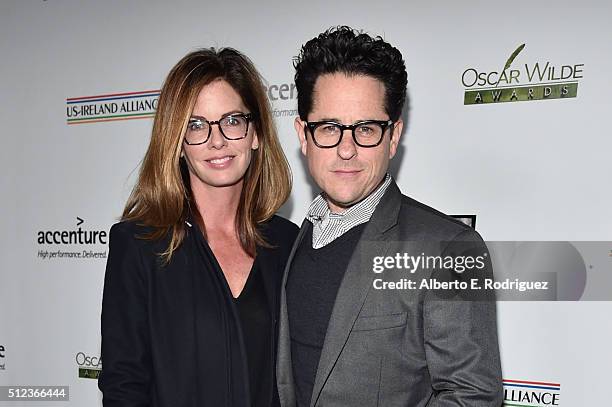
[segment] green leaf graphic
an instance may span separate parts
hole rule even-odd
[[[500,73],[499,78],[495,86],[497,87],[500,81],[504,71],[509,68],[514,60],[518,55],[524,48],[525,47],[525,43],[523,43],[513,52],[507,60],[504,66],[504,67]]]
[[[505,70],[509,68],[516,57],[524,48],[525,46],[525,44],[523,43],[513,52],[506,62],[504,69]]]

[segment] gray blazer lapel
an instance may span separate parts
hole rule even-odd
[[[291,407],[296,405],[291,356],[291,348],[288,317],[287,306],[286,293],[285,289],[290,268],[296,251],[305,235],[309,221],[305,219],[302,223],[299,233],[293,246],[286,265],[284,271],[281,289],[279,324],[279,328],[278,349],[276,370],[277,374],[277,384],[282,407]]]
[[[365,262],[375,256],[384,255],[390,246],[391,234],[387,233],[397,222],[401,201],[401,194],[396,184],[392,182],[385,193],[363,232],[358,245],[352,256],[339,289],[330,319],[318,366],[310,406],[315,406],[323,387],[348,339],[349,334],[363,306],[372,281],[372,273]]]

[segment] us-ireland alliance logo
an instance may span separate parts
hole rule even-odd
[[[93,123],[123,120],[142,119],[150,118],[154,117],[158,102],[160,90],[151,90],[149,91],[127,92],[68,98],[66,100],[66,119],[68,125]]]
[[[537,407],[560,406],[560,401],[561,385],[558,383],[508,379],[503,379],[504,394],[504,398],[502,406],[521,407]]]

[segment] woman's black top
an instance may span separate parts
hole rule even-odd
[[[272,321],[265,290],[257,260],[256,259],[242,291],[238,297],[233,299],[239,314],[246,351],[249,376],[251,403],[253,407],[266,406],[270,404],[272,385],[271,380],[273,376],[261,372],[269,372],[275,367],[271,365],[272,342],[271,333]]]
[[[153,230],[133,222],[121,222],[111,227],[101,315],[102,329],[101,354],[103,365],[98,384],[103,394],[103,407],[267,407],[278,403],[274,372],[281,283],[285,264],[299,229],[294,224],[276,216],[258,227],[271,247],[257,247],[255,281],[256,301],[261,305],[262,300],[270,313],[269,328],[260,332],[256,321],[251,321],[253,309],[248,308],[245,315],[236,304],[222,271],[204,237],[195,223],[188,220],[184,240],[174,253],[169,263],[165,264],[158,254],[168,249],[169,237],[156,241],[142,239]],[[258,361],[252,357],[257,353],[254,347],[268,341],[270,353]],[[260,369],[258,377],[251,387],[251,367]],[[252,395],[250,387],[258,390]],[[253,332],[259,335],[252,341]]]

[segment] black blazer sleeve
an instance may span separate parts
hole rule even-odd
[[[142,255],[142,241],[135,238],[133,228],[121,223],[113,226],[110,231],[109,252],[104,282],[101,322],[102,334],[101,354],[103,366],[98,385],[103,394],[103,407],[143,407],[152,405],[150,387],[152,370],[147,311],[148,298],[146,265]]]

